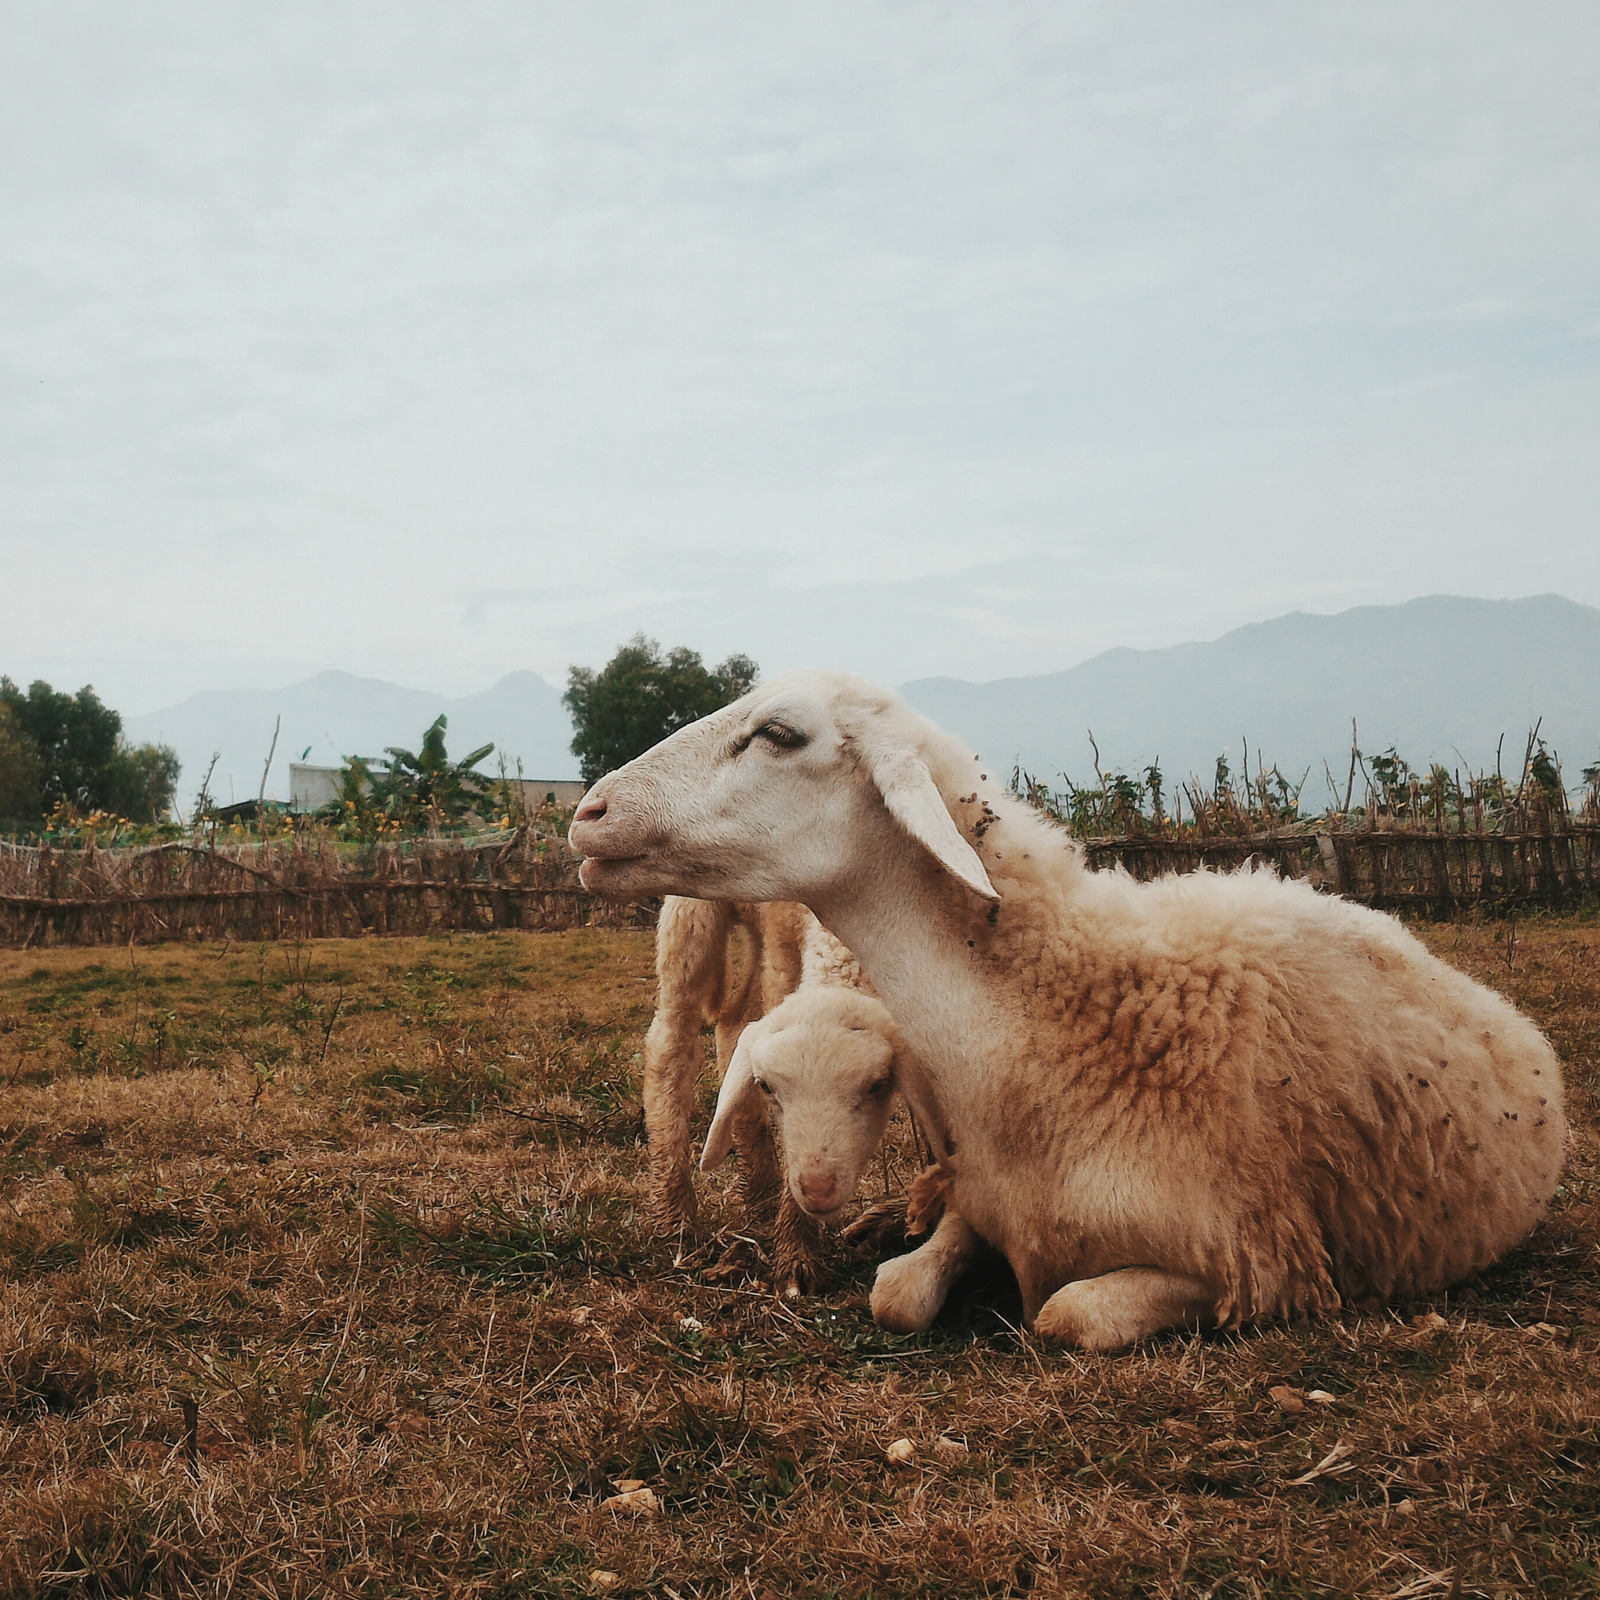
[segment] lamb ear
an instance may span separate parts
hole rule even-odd
[[[754,1087],[754,1069],[750,1046],[752,1029],[746,1028],[730,1062],[720,1088],[717,1104],[700,1162],[701,1171],[714,1171],[725,1160],[733,1145],[736,1124],[742,1112],[759,1093]]]
[[[956,827],[925,763],[913,750],[905,747],[866,748],[865,753],[869,771],[891,814],[948,872],[975,893],[995,904],[1000,900],[978,855]]]

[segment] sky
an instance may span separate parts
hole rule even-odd
[[[0,672],[96,688],[130,714],[209,688],[279,686],[331,667],[459,695],[526,667],[559,684],[572,662],[600,665],[634,630],[763,666],[842,665],[894,683],[935,673],[978,679],[1064,668],[1112,645],[1164,646],[1299,609],[1326,612],[1431,593],[1600,599],[1600,13],[1581,4],[913,4],[339,4],[0,4]]]

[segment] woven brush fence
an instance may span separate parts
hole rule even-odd
[[[1441,914],[1469,905],[1561,904],[1600,894],[1600,821],[1574,819],[1563,804],[1537,803],[1517,806],[1491,831],[1480,812],[1426,825],[1373,814],[1352,827],[1305,824],[1244,835],[1099,837],[1082,841],[1092,866],[1120,863],[1139,880],[1203,867],[1227,871],[1251,859],[1270,865],[1284,877],[1307,879],[1316,887],[1374,906],[1395,909],[1412,907]]]
[[[135,849],[23,847],[0,842],[0,948],[416,934],[433,932],[653,926],[655,903],[620,905],[592,897],[579,887],[576,861],[559,834],[521,828],[472,841],[420,840],[353,848],[311,831],[266,843],[166,843]],[[1230,870],[1251,861],[1369,905],[1444,914],[1471,905],[1561,904],[1600,894],[1600,822],[1588,807],[1575,819],[1563,804],[1538,802],[1512,806],[1488,823],[1482,811],[1423,822],[1375,813],[1248,832],[1215,833],[1190,825],[1081,840],[1092,867],[1120,865],[1140,880],[1203,868]]]
[[[0,947],[150,943],[172,940],[244,940],[345,937],[514,928],[546,931],[585,926],[653,926],[654,905],[618,905],[590,897],[577,883],[577,862],[561,839],[526,828],[469,841],[427,840],[352,848],[315,833],[259,844],[164,843],[140,849],[34,848],[0,844]]]

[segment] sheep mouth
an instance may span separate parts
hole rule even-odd
[[[591,891],[599,889],[606,876],[616,876],[614,869],[623,869],[632,864],[643,862],[646,858],[642,855],[621,855],[611,856],[593,854],[586,855],[579,868],[579,881],[583,888]]]

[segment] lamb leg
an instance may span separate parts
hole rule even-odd
[[[777,1293],[787,1298],[795,1298],[817,1289],[823,1275],[821,1229],[817,1220],[802,1210],[785,1183],[780,1197],[774,1235],[774,1285]]]

